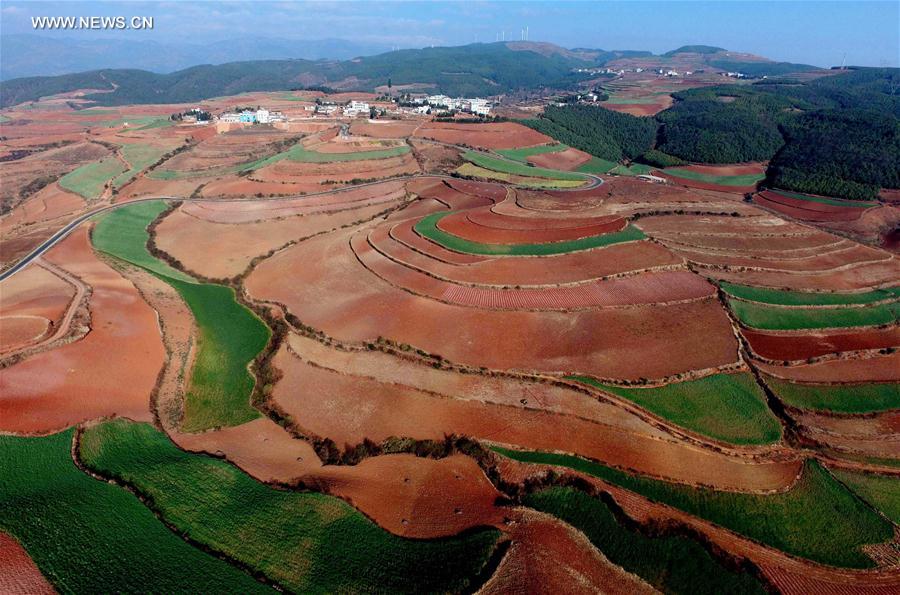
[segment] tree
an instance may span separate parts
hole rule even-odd
[[[387,84],[388,88],[388,92],[389,94],[391,93],[392,85],[392,81],[390,77],[389,76]]]

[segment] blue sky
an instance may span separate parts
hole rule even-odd
[[[3,34],[31,32],[30,16],[154,16],[156,27],[151,31],[110,32],[82,31],[53,34],[70,36],[139,36],[160,41],[204,42],[246,36],[313,39],[340,38],[405,47],[464,44],[476,41],[495,41],[500,30],[506,30],[506,38],[519,39],[522,27],[529,26],[531,40],[550,41],[564,46],[612,49],[644,49],[659,53],[681,45],[701,43],[759,54],[774,59],[828,66],[839,64],[846,52],[847,64],[899,66],[900,55],[900,0],[860,2],[777,1],[661,2],[624,1],[546,2],[412,2],[383,0],[367,2],[222,2],[211,1],[153,2],[47,2],[4,0],[0,13]]]

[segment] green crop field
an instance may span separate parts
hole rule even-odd
[[[632,176],[649,174],[655,168],[646,164],[638,163],[634,163],[629,166],[622,164],[615,165],[615,167],[608,171],[608,173],[618,175]]]
[[[524,505],[557,517],[583,532],[590,540],[611,562],[640,577],[662,592],[677,594],[708,594],[767,593],[760,581],[748,573],[731,570],[718,562],[705,548],[692,538],[680,535],[660,536],[648,535],[636,529],[623,526],[606,503],[577,490],[569,488],[549,488],[526,496],[523,501]]]
[[[122,152],[126,160],[132,167],[113,179],[113,185],[118,188],[129,182],[141,171],[156,162],[166,153],[165,149],[151,145],[145,144],[127,144],[122,147]]]
[[[584,173],[599,174],[604,174],[617,167],[617,163],[597,157],[592,157],[592,159],[578,167],[576,171]]]
[[[446,212],[439,212],[423,218],[414,226],[417,233],[451,250],[471,254],[519,256],[559,254],[605,246],[617,243],[645,239],[644,233],[630,225],[621,231],[568,241],[538,244],[486,244],[470,241],[445,232],[437,227],[437,221],[452,213]]]
[[[488,155],[483,153],[472,151],[468,151],[463,154],[463,158],[477,166],[487,169],[515,175],[570,181],[587,181],[584,175],[578,173],[534,167],[518,162]]]
[[[897,321],[900,314],[900,303],[896,302],[864,307],[842,308],[783,308],[775,306],[768,306],[731,299],[729,305],[740,322],[749,327],[767,330],[786,330],[840,328],[889,324]]]
[[[560,143],[549,145],[541,145],[533,147],[528,147],[512,149],[500,149],[493,151],[507,159],[525,163],[528,157],[535,155],[550,153],[561,152],[569,148],[567,145]]]
[[[852,385],[823,385],[795,383],[767,376],[765,381],[774,392],[786,403],[798,408],[845,413],[868,413],[900,408],[900,383],[876,383]]]
[[[733,284],[726,282],[719,282],[721,288],[729,295],[746,300],[768,304],[796,306],[810,305],[817,306],[868,304],[893,299],[900,297],[900,287],[896,287],[861,293],[816,293],[789,291]]]
[[[374,160],[400,156],[410,152],[409,146],[403,145],[385,149],[347,153],[322,153],[308,150],[299,143],[289,149],[275,155],[257,160],[238,166],[237,171],[243,171],[259,169],[286,159],[292,161],[308,163],[328,163],[365,160]]]
[[[114,128],[121,127],[127,124],[129,129],[142,130],[170,126],[174,124],[167,116],[149,115],[147,116],[123,117],[112,120],[97,123],[97,125],[109,128]]]
[[[605,385],[589,377],[571,376],[567,378],[593,386],[628,399],[656,414],[681,426],[713,438],[736,444],[764,444],[778,441],[781,437],[781,426],[774,414],[768,409],[763,392],[750,373],[716,374],[697,380],[674,383],[654,388],[636,388]]]
[[[80,195],[89,200],[97,198],[102,194],[106,183],[123,172],[124,168],[121,162],[114,156],[107,156],[101,160],[81,166],[59,179],[59,185],[64,188]]]
[[[529,188],[544,189],[576,188],[585,184],[585,180],[564,180],[521,176],[513,174],[486,169],[467,162],[458,167],[455,171],[465,177],[473,177],[491,180],[496,180],[515,185]]]
[[[71,458],[70,451],[74,430],[68,430],[48,437],[0,437],[0,529],[13,535],[27,550],[42,572],[60,593],[154,592],[159,593],[253,593],[271,590],[235,567],[190,545],[160,522],[134,495],[115,485],[94,479],[77,468]]]
[[[894,522],[900,525],[900,477],[896,476],[878,475],[836,469],[832,472],[841,481],[855,491],[858,495],[880,511]]]
[[[878,206],[879,202],[873,201],[848,200],[803,194],[782,190],[778,190],[772,189],[771,191],[782,196],[795,199],[836,206],[840,206],[858,208],[866,208]]]
[[[611,95],[610,97],[602,102],[613,105],[644,105],[655,104],[660,101],[654,97],[637,97],[615,96]]]
[[[175,288],[191,310],[198,328],[196,356],[185,400],[183,431],[199,431],[222,426],[234,426],[259,417],[259,412],[250,405],[250,395],[254,386],[254,379],[247,367],[268,342],[270,330],[256,315],[235,300],[234,289],[216,284],[199,283],[155,258],[146,250],[147,226],[165,207],[163,201],[152,201],[121,208],[103,217],[94,230],[93,237],[94,245],[100,250],[148,270]]]
[[[738,175],[718,175],[706,174],[678,168],[667,168],[663,170],[665,174],[680,178],[720,185],[725,186],[733,186],[737,187],[752,186],[761,180],[765,178],[765,173]]]
[[[494,447],[498,453],[518,461],[568,467],[594,476],[642,495],[654,501],[664,503],[786,552],[825,564],[855,568],[871,568],[875,562],[862,552],[861,545],[887,542],[894,535],[892,526],[833,478],[815,461],[808,462],[799,481],[787,492],[765,495],[718,491],[704,488],[696,488],[634,475],[580,457],[542,452],[517,451]]]
[[[0,123],[3,123],[11,121],[11,120],[8,116],[1,114],[0,115]]]
[[[486,529],[469,532],[463,536],[436,540],[415,540],[400,538],[384,530],[340,499],[322,494],[276,489],[256,481],[229,463],[208,456],[180,451],[165,435],[148,424],[117,420],[86,429],[80,453],[83,462],[97,473],[122,480],[152,500],[157,510],[176,530],[259,571],[293,591],[307,593],[417,592],[444,592],[465,590],[487,562],[499,536],[498,530]]]

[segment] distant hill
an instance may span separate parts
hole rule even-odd
[[[706,54],[715,54],[721,52],[727,52],[726,49],[714,46],[702,45],[686,45],[662,54],[664,57],[671,57],[677,54],[687,53]]]
[[[305,59],[309,60],[330,59],[340,60],[382,53],[390,49],[387,45],[361,43],[339,39],[297,40],[266,38],[239,38],[205,44],[179,43],[160,43],[153,40],[64,38],[29,34],[0,35],[0,76],[5,80],[24,77],[58,75],[92,70],[125,68],[145,70],[157,73],[169,73],[201,64],[219,64],[240,61],[283,59]]]

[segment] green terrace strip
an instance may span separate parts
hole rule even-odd
[[[545,178],[569,181],[587,181],[586,177],[579,173],[535,167],[474,151],[468,151],[463,154],[464,159],[480,167],[491,170],[521,176]]]
[[[275,155],[250,162],[239,167],[238,171],[255,170],[278,162],[286,159],[297,162],[310,163],[328,163],[365,160],[374,160],[400,156],[409,152],[410,148],[406,145],[402,145],[385,149],[344,153],[322,153],[308,150],[299,143],[289,149]]]
[[[737,187],[752,186],[761,180],[765,178],[765,173],[737,175],[716,175],[708,174],[677,168],[667,168],[662,171],[667,175],[675,177],[725,186],[733,186]]]
[[[848,385],[801,384],[766,376],[764,382],[786,403],[796,408],[843,413],[871,413],[900,408],[900,383],[875,383]]]
[[[597,157],[592,157],[592,159],[578,167],[576,171],[584,173],[599,174],[603,174],[607,173],[618,165],[617,163]]]
[[[74,431],[70,430],[46,437],[0,436],[0,529],[14,536],[25,548],[40,570],[60,593],[99,593],[130,592],[180,593],[275,592],[234,566],[190,545],[169,529],[131,493],[112,484],[94,479],[77,468],[71,458],[71,447]]]
[[[61,187],[76,193],[89,200],[99,197],[102,193],[107,182],[124,172],[124,168],[121,162],[114,156],[108,156],[99,161],[84,165],[63,176],[58,182]]]
[[[448,249],[463,253],[502,256],[540,256],[560,254],[606,246],[623,242],[642,240],[646,237],[641,231],[630,225],[621,231],[573,240],[549,243],[533,244],[485,244],[464,239],[441,230],[436,226],[439,220],[451,214],[450,212],[440,212],[424,217],[414,227],[415,231],[424,237],[431,240]]]
[[[570,376],[565,377],[623,397],[658,415],[683,427],[715,439],[736,444],[764,444],[776,442],[781,438],[781,425],[766,404],[765,396],[751,374],[747,373],[716,374],[699,379],[669,384],[653,388],[639,388],[605,385],[590,377]]]
[[[900,477],[896,476],[880,475],[836,469],[832,472],[842,482],[848,486],[862,498],[894,522],[900,525]]]
[[[147,225],[165,209],[164,201],[148,201],[117,209],[102,218],[95,228],[92,237],[95,247],[99,250],[146,269],[176,289],[192,312],[198,328],[198,338],[196,356],[185,400],[185,409],[182,429],[187,432],[200,431],[217,427],[239,425],[260,416],[259,412],[250,405],[250,397],[255,381],[248,369],[249,364],[267,344],[271,331],[255,314],[237,302],[232,288],[210,283],[200,283],[152,256],[145,247],[148,237]]]
[[[782,196],[795,199],[836,206],[840,206],[860,208],[867,208],[880,205],[877,201],[850,200],[846,199],[834,198],[797,193],[784,190],[772,189],[771,191]]]
[[[625,164],[619,164],[607,172],[610,174],[630,176],[644,175],[649,174],[654,168],[648,165],[640,163],[635,163],[627,167]]]
[[[498,453],[521,462],[567,467],[590,475],[712,522],[785,552],[825,564],[854,568],[872,568],[876,563],[861,551],[862,545],[884,543],[893,537],[893,526],[832,477],[815,461],[807,462],[799,481],[786,492],[764,495],[719,491],[706,488],[699,488],[633,475],[581,457],[542,452],[519,451],[493,447]]]
[[[900,313],[900,303],[896,302],[862,307],[834,308],[785,308],[763,305],[731,299],[729,305],[741,323],[748,327],[766,330],[792,330],[838,328],[885,325],[896,322]]]
[[[512,149],[499,149],[494,151],[507,159],[521,162],[527,162],[528,157],[535,155],[550,153],[561,152],[569,148],[566,144],[559,143],[551,145],[542,145],[531,147],[527,147]]]
[[[626,527],[620,522],[607,503],[576,489],[553,487],[527,495],[523,500],[524,505],[555,516],[583,532],[589,539],[611,562],[640,577],[661,592],[686,595],[756,593],[762,595],[767,591],[759,580],[748,573],[732,570],[721,564],[695,539],[680,535],[647,535],[636,527]]]
[[[725,292],[734,297],[746,300],[768,304],[795,306],[832,306],[864,304],[868,304],[900,298],[900,287],[882,289],[861,293],[813,293],[782,290],[740,285],[720,281],[720,286]]]
[[[168,117],[162,116],[140,116],[136,117],[123,117],[113,120],[98,123],[99,126],[110,128],[115,128],[127,125],[129,129],[143,130],[170,126],[174,124]]]
[[[153,164],[165,154],[166,150],[155,146],[144,144],[128,144],[123,146],[121,150],[126,160],[132,167],[113,179],[113,186],[118,188],[132,180],[139,172]]]
[[[430,540],[415,540],[398,537],[384,530],[340,499],[323,494],[276,489],[257,481],[223,460],[179,450],[165,435],[148,424],[117,420],[86,429],[79,454],[84,464],[96,472],[122,481],[150,500],[162,518],[191,539],[259,571],[294,592],[319,593],[455,592],[478,587],[471,582],[480,573],[494,550],[500,532],[494,529],[475,530],[458,537]]]

